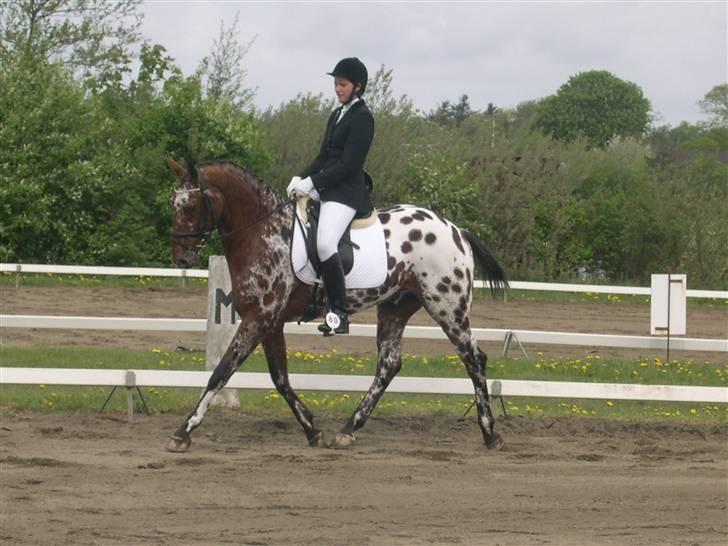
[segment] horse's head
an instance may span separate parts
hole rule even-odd
[[[170,169],[180,178],[170,201],[173,207],[172,238],[171,250],[173,263],[179,268],[189,268],[197,262],[199,251],[205,241],[206,236],[217,227],[220,204],[219,195],[207,187],[202,171],[197,169],[193,163],[189,163],[186,169],[170,158],[166,157]]]

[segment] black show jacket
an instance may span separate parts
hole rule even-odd
[[[298,175],[303,178],[311,176],[315,189],[319,192],[322,201],[335,201],[355,208],[360,215],[370,212],[372,208],[363,168],[374,134],[374,120],[370,111],[362,99],[352,105],[337,125],[336,121],[341,108],[335,109],[329,117],[319,153],[310,165]]]

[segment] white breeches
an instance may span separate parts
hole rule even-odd
[[[320,214],[317,235],[317,250],[320,261],[325,261],[333,255],[338,252],[338,244],[344,233],[356,214],[356,209],[340,203],[331,201],[321,202]]]

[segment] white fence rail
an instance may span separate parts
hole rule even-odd
[[[0,328],[82,329],[105,330],[185,331],[196,332],[206,332],[207,323],[205,319],[102,317],[24,315],[0,315]],[[541,331],[473,328],[473,333],[478,340],[504,342],[508,333],[515,334],[521,343],[528,343],[550,345],[595,346],[640,349],[653,349],[664,350],[667,346],[667,339],[661,337]],[[670,338],[670,350],[721,352],[728,353],[728,339]],[[407,326],[404,336],[408,339],[447,339],[441,329],[435,326]],[[286,323],[284,332],[288,334],[320,335],[314,324],[306,324]],[[376,325],[364,324],[351,324],[349,335],[363,337],[376,337]]]
[[[0,273],[41,273],[91,275],[133,276],[159,277],[194,278],[208,278],[208,271],[204,269],[187,269],[119,267],[106,267],[55,265],[4,263],[0,263]],[[521,290],[568,292],[604,294],[643,295],[649,296],[651,292],[651,287],[631,287],[604,285],[553,283],[510,281],[511,288]],[[728,291],[702,290],[687,289],[687,297],[718,299],[728,299]],[[483,281],[475,281],[474,286],[478,288],[487,288],[487,284]]]
[[[489,380],[489,391],[496,396],[545,397],[584,399],[633,400],[712,403],[728,403],[728,388],[718,387],[595,383],[546,381],[502,380]],[[128,387],[206,387],[211,372],[152,370],[45,368],[1,367],[0,372],[0,384],[7,385],[14,384]],[[392,393],[448,394],[473,395],[473,385],[469,379],[446,378],[396,377],[387,390]],[[373,379],[367,376],[324,375],[315,374],[290,374],[290,382],[296,390],[367,392]],[[228,382],[227,387],[246,389],[275,389],[270,377],[267,373],[238,372]]]

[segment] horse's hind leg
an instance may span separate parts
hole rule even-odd
[[[501,449],[504,443],[502,437],[494,429],[495,419],[489,401],[486,376],[487,355],[477,346],[477,342],[468,328],[467,335],[470,341],[458,342],[458,352],[465,365],[475,389],[475,400],[478,413],[478,422],[482,432],[485,444],[488,449]]]
[[[425,305],[428,312],[441,327],[451,342],[455,346],[473,384],[475,392],[475,402],[478,413],[478,423],[482,433],[486,447],[490,449],[501,449],[503,445],[503,439],[494,429],[495,420],[490,406],[485,372],[487,360],[487,355],[479,348],[470,328],[469,315],[470,302],[468,297],[461,296],[456,303],[445,297],[437,299],[438,304],[432,299],[427,300]]]
[[[336,446],[345,447],[351,444],[354,439],[354,432],[363,426],[391,381],[401,369],[401,342],[406,324],[411,317],[422,305],[418,298],[412,293],[404,293],[393,297],[378,306],[377,342],[378,352],[378,358],[376,374],[372,384],[361,402],[346,424],[336,436]]]
[[[254,349],[258,342],[258,326],[252,323],[241,323],[228,348],[209,379],[207,386],[195,408],[185,421],[171,437],[166,446],[167,450],[175,452],[182,452],[187,450],[191,443],[190,433],[201,423],[207,410],[216,394],[224,387],[243,361]]]
[[[290,385],[288,374],[285,338],[283,334],[283,324],[262,339],[262,345],[267,359],[270,375],[277,390],[289,405],[296,418],[303,428],[308,440],[309,445],[313,447],[324,447],[324,434],[314,426],[312,413],[300,400]]]

